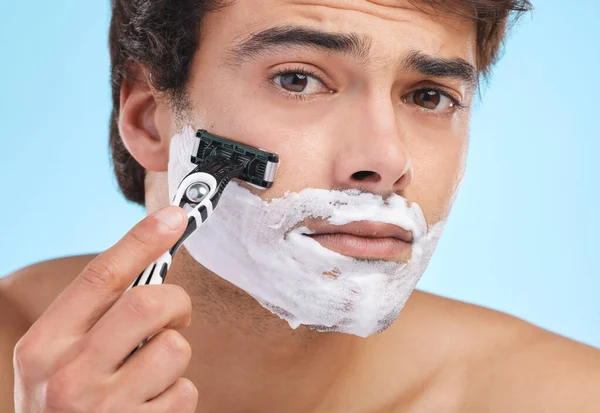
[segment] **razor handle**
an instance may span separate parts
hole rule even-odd
[[[163,284],[174,255],[186,239],[196,231],[202,224],[208,220],[217,206],[223,191],[229,182],[243,172],[245,166],[235,162],[231,162],[216,158],[205,164],[198,166],[183,179],[179,185],[171,205],[178,205],[183,208],[191,208],[187,213],[188,221],[185,231],[175,245],[147,267],[134,281],[125,292],[139,285]],[[127,358],[129,358],[152,337],[149,337],[132,351]],[[213,172],[200,172],[207,170]]]
[[[136,279],[127,290],[139,285],[163,284],[174,255],[186,239],[198,229],[203,223],[207,221],[212,213],[216,208],[223,191],[228,183],[243,172],[244,165],[219,158],[215,158],[204,164],[198,166],[183,179],[179,185],[171,205],[189,209],[187,213],[188,221],[186,229],[175,245],[146,268]]]

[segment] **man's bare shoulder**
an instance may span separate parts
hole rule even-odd
[[[597,412],[600,403],[600,350],[531,325],[520,320],[508,321],[498,326],[513,337],[502,346],[496,347],[493,342],[487,343],[484,351],[476,359],[472,360],[472,378],[469,382],[469,408],[465,411],[512,412],[542,412],[546,413],[573,412],[587,413]]]
[[[32,323],[38,318],[58,295],[80,272],[95,256],[94,254],[60,258],[36,263],[18,270],[0,279],[0,293],[28,320]]]
[[[537,327],[525,321],[507,314],[487,308],[417,291],[412,302],[407,303],[407,311],[412,312],[415,322],[420,319],[429,330],[422,339],[432,340],[448,350],[440,357],[446,360],[446,368],[441,370],[439,382],[440,395],[446,387],[463,394],[459,399],[453,398],[459,405],[457,412],[548,412],[596,412],[600,403],[600,350]]]

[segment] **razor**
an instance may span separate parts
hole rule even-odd
[[[186,230],[174,246],[146,268],[135,280],[127,290],[139,285],[163,284],[174,255],[186,239],[196,231],[202,224],[208,220],[218,205],[219,200],[225,188],[232,179],[239,179],[261,189],[271,188],[279,160],[278,155],[264,150],[239,143],[210,133],[205,130],[199,130],[196,134],[196,138],[191,157],[191,162],[197,165],[190,173],[183,178],[178,187],[171,204],[179,206],[187,211],[188,221]]]
[[[239,143],[210,133],[205,130],[199,130],[196,134],[196,139],[191,156],[191,162],[197,165],[191,172],[182,179],[170,204],[179,206],[187,211],[188,221],[186,229],[183,234],[173,247],[163,254],[145,269],[126,290],[141,285],[163,284],[174,255],[186,239],[196,231],[202,224],[208,220],[215,209],[225,188],[232,179],[238,179],[246,182],[258,188],[266,189],[271,187],[279,161],[278,155],[264,150]],[[149,337],[134,349],[126,358],[123,363],[150,339]]]

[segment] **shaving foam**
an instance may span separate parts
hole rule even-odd
[[[444,226],[443,220],[429,228],[420,207],[398,195],[384,198],[380,196],[355,190],[341,191],[308,188],[296,193],[287,192],[283,197],[265,201],[233,180],[224,191],[218,206],[209,220],[184,242],[185,247],[193,258],[206,268],[248,293],[264,307],[289,323],[293,329],[303,324],[319,331],[334,331],[365,337],[385,330],[397,317],[427,266]],[[334,225],[343,225],[357,221],[371,221],[393,224],[413,232],[412,259],[406,263],[377,260],[363,260],[345,256],[325,248],[307,235],[312,232],[301,224],[308,218],[320,218]],[[195,138],[194,130],[187,126],[181,133],[173,137],[171,144],[168,176],[171,199],[179,183],[195,166],[190,160]]]

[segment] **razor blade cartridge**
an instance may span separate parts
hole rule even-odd
[[[279,159],[278,155],[270,152],[233,141],[210,133],[205,130],[199,130],[196,135],[196,140],[191,158],[192,163],[200,165],[215,157],[224,158],[230,162],[244,165],[244,172],[236,178],[266,189],[272,186]]]

